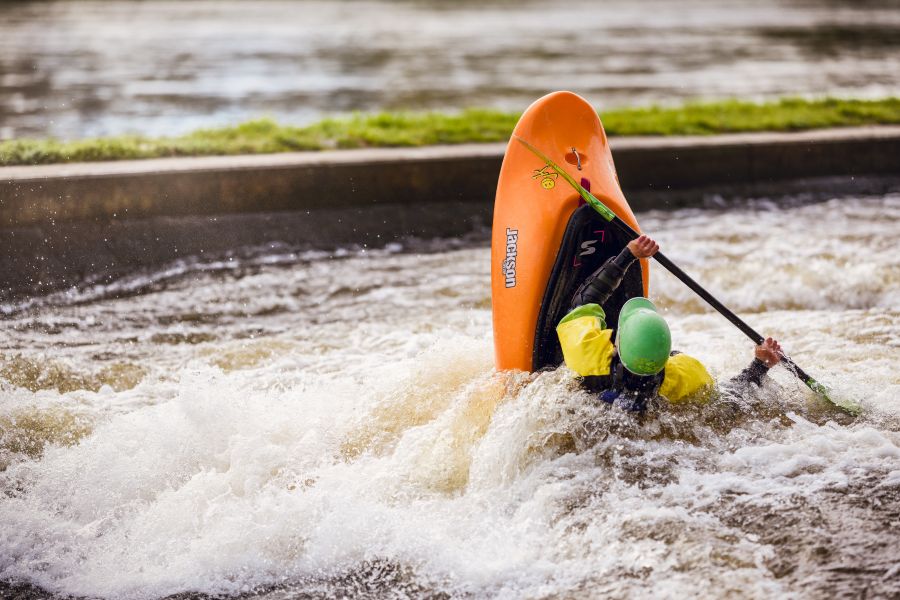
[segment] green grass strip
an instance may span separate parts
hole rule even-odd
[[[405,147],[507,140],[520,114],[493,110],[469,109],[456,114],[410,112],[354,115],[340,118],[331,118],[303,127],[281,125],[270,119],[258,119],[231,127],[198,130],[182,136],[162,138],[127,136],[70,141],[25,139],[0,142],[0,165],[22,165],[185,156],[222,155],[371,147]],[[873,100],[824,99],[809,100],[791,98],[763,104],[734,100],[710,103],[692,103],[677,107],[652,107],[613,109],[600,113],[608,134],[623,136],[648,135],[709,135],[734,132],[772,131],[796,131],[830,127],[888,124],[900,124],[900,98]]]

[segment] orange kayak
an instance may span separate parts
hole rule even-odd
[[[577,191],[536,155],[513,137],[508,145],[499,177],[493,216],[491,261],[493,325],[496,369],[532,371],[561,364],[562,357],[555,331],[556,324],[570,309],[571,299],[577,287],[610,257],[617,255],[628,241],[580,198]],[[572,92],[555,92],[538,100],[524,112],[513,134],[534,146],[578,181],[630,226],[639,231],[638,223],[620,188],[605,132],[596,112],[588,102]],[[646,295],[649,281],[649,264],[643,259],[639,267],[629,269],[624,280],[605,306],[608,324],[614,328],[622,304],[630,297]]]

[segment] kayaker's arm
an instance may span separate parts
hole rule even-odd
[[[576,291],[573,297],[571,308],[592,303],[601,305],[605,303],[620,284],[626,272],[636,259],[649,258],[659,250],[658,244],[647,236],[641,235],[640,237],[632,241],[615,257],[608,260],[589,277]]]
[[[762,379],[767,373],[769,369],[762,361],[754,358],[750,365],[729,381],[727,385],[731,386],[736,385],[741,386],[752,383],[758,386],[762,385]]]
[[[756,347],[754,351],[755,357],[749,366],[736,376],[731,379],[729,384],[734,385],[744,385],[752,383],[758,386],[762,385],[762,379],[771,368],[780,362],[782,355],[782,349],[777,341],[770,337]]]

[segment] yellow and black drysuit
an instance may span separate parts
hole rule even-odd
[[[618,357],[612,329],[607,327],[603,305],[618,286],[627,270],[636,260],[627,247],[618,256],[607,261],[576,290],[572,303],[573,308],[561,321],[556,328],[566,366],[581,377],[583,386],[592,391],[600,393],[600,400],[631,410],[644,410],[650,399],[660,396],[673,403],[693,401],[706,402],[715,386],[715,382],[703,364],[695,358],[674,350],[666,362],[664,369],[655,375],[637,375],[625,369]],[[754,383],[758,386],[769,367],[755,358],[750,366],[733,379],[731,383]]]

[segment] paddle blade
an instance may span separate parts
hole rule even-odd
[[[855,401],[848,398],[839,396],[833,393],[828,387],[821,383],[810,377],[804,383],[811,389],[830,403],[846,412],[852,416],[857,416],[861,411],[861,406]]]

